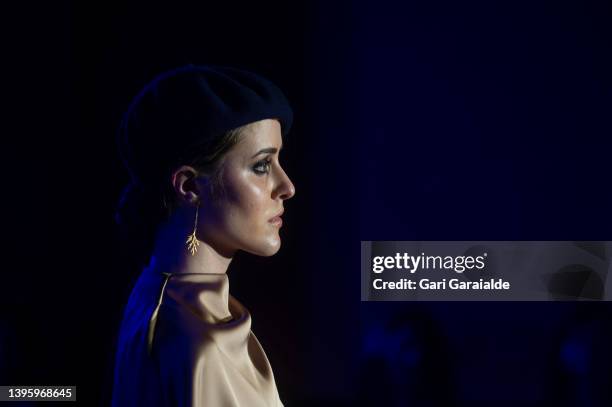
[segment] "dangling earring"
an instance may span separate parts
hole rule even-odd
[[[196,211],[194,229],[192,233],[191,233],[186,241],[187,247],[188,245],[188,250],[190,251],[192,256],[197,252],[197,249],[200,244],[200,242],[197,238],[196,236],[196,232],[198,221],[199,201],[196,208]]]

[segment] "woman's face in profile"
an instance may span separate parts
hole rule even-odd
[[[267,119],[251,124],[238,143],[227,152],[220,167],[223,190],[217,197],[203,200],[201,208],[200,227],[202,238],[214,244],[219,245],[221,250],[232,252],[236,250],[243,250],[257,255],[268,256],[275,254],[279,250],[281,243],[279,232],[283,222],[279,216],[283,211],[284,200],[291,198],[295,192],[294,186],[280,165],[279,154],[282,144],[281,127],[277,120]]]

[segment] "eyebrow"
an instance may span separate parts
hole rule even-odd
[[[273,147],[270,147],[259,150],[255,155],[254,155],[250,158],[253,158],[259,155],[267,153],[271,153],[273,154],[280,150],[276,149],[278,148]],[[280,149],[281,151],[283,147],[283,146],[281,145]]]

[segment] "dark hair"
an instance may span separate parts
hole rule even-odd
[[[222,136],[210,139],[201,145],[191,146],[189,150],[180,155],[169,168],[169,171],[153,182],[145,184],[131,182],[124,188],[115,213],[115,220],[119,227],[119,233],[123,248],[129,253],[132,260],[140,266],[149,260],[153,248],[155,236],[159,224],[169,219],[176,207],[177,199],[170,177],[171,173],[181,165],[188,165],[211,176],[211,196],[218,197],[223,193],[220,164],[225,153],[238,143],[250,124],[248,124],[224,133]]]

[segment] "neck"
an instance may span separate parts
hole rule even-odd
[[[193,229],[193,220],[178,211],[170,219],[159,226],[156,236],[154,247],[149,264],[162,271],[177,273],[192,273],[225,274],[233,258],[232,254],[223,254],[218,251],[207,241],[201,241],[194,256],[187,248],[186,241],[189,234]]]

